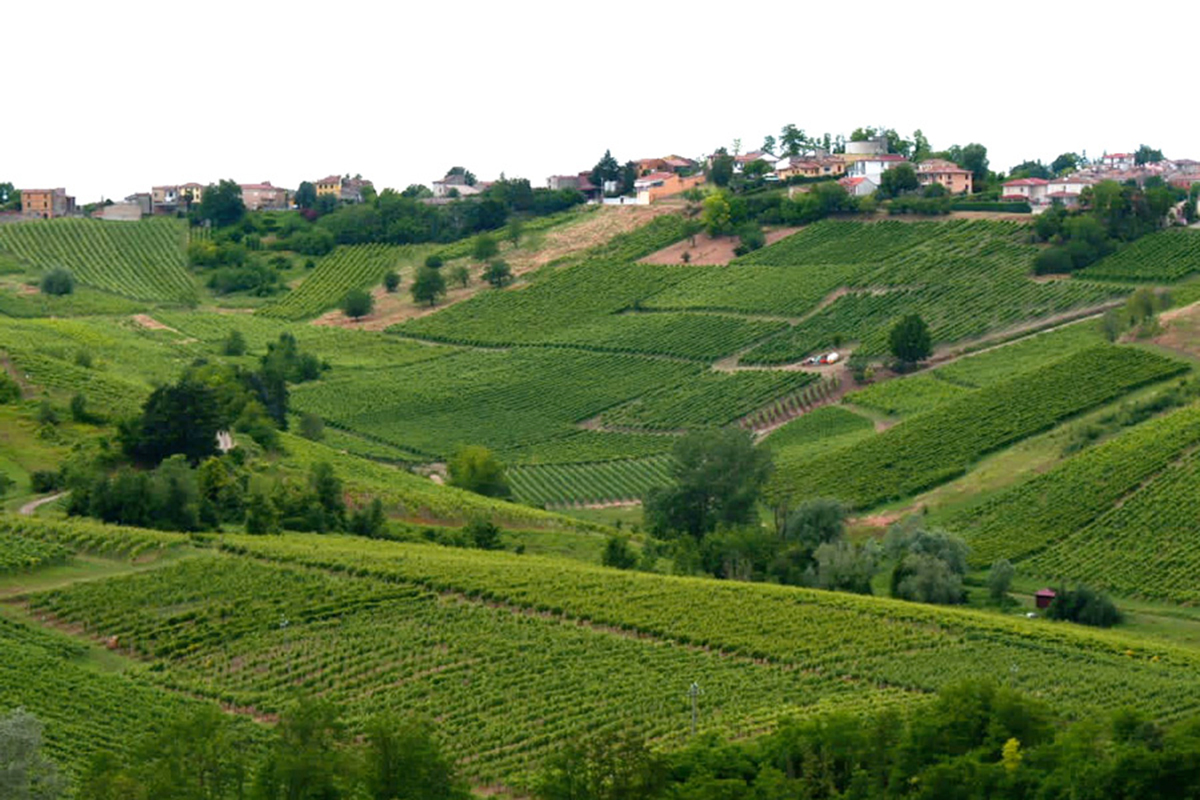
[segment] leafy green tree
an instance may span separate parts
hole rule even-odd
[[[369,719],[366,725],[363,759],[363,776],[367,797],[371,800],[470,800],[472,795],[457,774],[454,761],[442,748],[435,737],[432,724],[425,721],[382,714]]]
[[[470,521],[464,528],[463,532],[475,548],[486,550],[495,550],[501,548],[501,530],[490,519],[478,518]]]
[[[755,221],[748,221],[737,227],[737,235],[740,243],[735,249],[735,253],[740,256],[764,247],[766,243],[766,238],[761,226]]]
[[[981,144],[972,143],[962,147],[960,158],[957,162],[960,167],[972,171],[975,182],[981,182],[987,180],[989,163],[987,155],[987,148]]]
[[[294,199],[297,206],[302,209],[310,209],[315,206],[317,199],[317,195],[315,187],[313,183],[306,181],[302,181],[299,185],[295,194]]]
[[[304,438],[314,441],[321,441],[324,437],[324,424],[322,419],[318,415],[311,413],[306,413],[301,416],[300,423],[299,434]]]
[[[217,185],[209,185],[204,191],[199,210],[200,217],[211,222],[214,226],[223,227],[235,224],[244,218],[246,211],[240,186],[232,180],[220,180]]]
[[[1060,175],[1068,171],[1074,171],[1080,164],[1081,160],[1079,155],[1071,152],[1061,154],[1052,161],[1050,168],[1055,175]]]
[[[22,396],[21,386],[4,370],[0,368],[0,404],[4,404],[18,402]]]
[[[821,589],[869,595],[873,593],[872,581],[879,568],[879,549],[874,539],[862,544],[855,544],[844,539],[822,543],[814,550],[811,584]]]
[[[374,299],[370,292],[362,289],[352,289],[344,297],[341,304],[341,309],[345,315],[356,320],[368,315],[372,312],[374,305]]]
[[[905,364],[916,364],[928,358],[932,353],[931,337],[927,326],[921,317],[915,314],[909,314],[900,320],[892,329],[889,338],[891,352],[899,361]]]
[[[251,796],[252,800],[341,800],[353,797],[355,775],[346,749],[350,739],[338,717],[335,707],[326,701],[304,699],[292,705],[281,717],[265,758],[257,771]]]
[[[541,800],[627,800],[660,798],[667,781],[668,768],[663,758],[651,752],[633,732],[614,733],[582,741],[568,743],[548,758],[535,786],[535,796]],[[706,797],[737,796],[732,794],[720,795],[714,792]]]
[[[913,153],[912,157],[915,162],[920,162],[929,159],[932,154],[932,148],[927,138],[920,129],[913,131]]]
[[[729,185],[733,177],[734,171],[734,158],[723,152],[722,152],[713,159],[708,172],[708,179],[715,185],[723,188]]]
[[[620,165],[612,155],[610,150],[606,150],[604,155],[597,163],[591,172],[589,177],[592,184],[603,189],[605,182],[620,181],[622,176]]]
[[[732,219],[732,208],[728,194],[723,191],[715,191],[706,197],[703,202],[703,209],[701,215],[701,222],[710,236],[718,236],[727,233],[730,227]]]
[[[907,162],[902,162],[884,171],[880,179],[879,194],[883,197],[896,197],[907,192],[915,191],[920,188],[919,180],[914,166]]]
[[[54,763],[43,751],[43,726],[37,718],[20,707],[0,717],[0,796],[8,800],[54,800],[65,795],[67,785]]]
[[[1069,251],[1062,247],[1048,247],[1038,253],[1034,260],[1034,273],[1038,275],[1059,274],[1069,274],[1074,268],[1073,260]]]
[[[4,497],[12,487],[16,485],[16,481],[13,479],[5,472],[0,472],[0,500]]]
[[[794,124],[788,123],[781,129],[779,142],[781,150],[781,155],[793,157],[798,156],[807,143],[807,138],[804,131],[797,128]]]
[[[454,267],[450,272],[450,280],[458,283],[461,288],[466,288],[470,283],[471,277],[469,269],[466,265],[461,264]]]
[[[54,296],[61,296],[73,293],[75,286],[73,275],[70,270],[62,266],[53,268],[44,275],[40,283],[40,289],[42,293]]]
[[[415,303],[422,304],[428,304],[431,308],[446,294],[446,286],[444,278],[439,270],[423,266],[417,273],[410,287],[411,294]]]
[[[1151,163],[1157,163],[1163,161],[1164,157],[1162,151],[1158,149],[1152,148],[1145,144],[1141,144],[1134,154],[1135,160],[1135,164],[1140,165]]]
[[[488,497],[508,497],[511,493],[505,466],[492,451],[482,446],[474,445],[464,447],[458,450],[448,463],[449,484]]]
[[[962,579],[966,572],[969,549],[961,539],[943,532],[927,530],[914,523],[892,525],[884,539],[884,551],[895,563],[891,579],[891,595],[897,598],[927,603],[956,604],[966,601]]]
[[[264,491],[259,490],[251,493],[247,504],[246,523],[246,533],[254,535],[279,534],[282,530],[280,512],[271,495]]]
[[[775,154],[776,140],[773,135],[767,135],[764,139],[763,143],[760,149],[764,152],[773,155]]]
[[[499,253],[499,248],[495,238],[488,234],[481,234],[475,238],[472,248],[472,256],[476,261],[483,262],[495,257]]]
[[[509,222],[505,232],[506,236],[514,249],[518,247],[524,233],[524,225],[522,221],[518,219],[514,219]]]
[[[1036,161],[1030,161],[1028,160],[1013,167],[1010,171],[1010,178],[1014,179],[1023,178],[1031,178],[1048,179],[1053,176],[1051,169],[1045,166],[1040,160]]]
[[[123,426],[121,435],[126,452],[135,459],[150,465],[156,465],[170,455],[181,454],[194,465],[217,451],[216,435],[221,425],[216,393],[211,387],[185,377],[177,384],[160,387],[153,392],[144,404],[141,417]]]
[[[442,257],[436,253],[427,256],[424,262],[424,266],[431,269],[438,269],[442,267],[444,262]]]
[[[1006,598],[1011,586],[1016,571],[1010,561],[1002,558],[995,561],[990,567],[987,579],[987,583],[990,599],[997,603],[1001,602]]]
[[[323,525],[317,526],[322,529],[340,530],[344,528],[346,507],[341,480],[337,477],[332,466],[326,462],[318,462],[311,467],[309,477],[309,487],[324,516]]]
[[[385,274],[383,284],[386,292],[391,293],[395,293],[399,288],[401,281],[400,275],[394,270],[390,270]]]
[[[719,525],[736,525],[748,523],[754,518],[757,500],[771,468],[770,451],[754,447],[751,435],[742,429],[696,430],[680,438],[674,447],[673,486],[650,491],[645,500],[645,517],[650,528],[657,533],[677,532],[690,534],[698,540]]]
[[[513,280],[513,276],[507,263],[501,259],[492,260],[482,274],[483,279],[497,289],[502,288],[507,285]]]
[[[376,496],[368,505],[355,509],[348,524],[348,531],[353,534],[373,538],[380,538],[386,532],[387,520],[381,499]]]
[[[1056,590],[1056,595],[1046,612],[1046,616],[1051,619],[1065,620],[1098,627],[1111,627],[1121,622],[1123,617],[1113,602],[1105,595],[1087,586],[1081,585],[1073,589],[1061,587]]]
[[[223,355],[234,357],[245,355],[247,349],[247,345],[243,334],[238,330],[232,330],[225,339],[222,348]]]
[[[638,556],[629,543],[628,537],[615,535],[607,538],[601,561],[603,565],[620,569],[632,569],[638,564]]]

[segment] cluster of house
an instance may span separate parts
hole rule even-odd
[[[149,192],[140,192],[125,197],[123,201],[98,206],[92,214],[93,218],[115,221],[137,220],[147,216],[172,216],[190,209],[192,205],[202,202],[206,186],[200,183],[190,182],[185,184],[153,186]],[[74,197],[68,196],[64,187],[50,190],[21,189],[21,216],[27,218],[51,218],[82,215],[82,210],[77,208]],[[295,195],[294,191],[275,186],[269,180],[259,183],[239,184],[243,202],[248,210],[285,210],[292,207]],[[318,197],[330,195],[343,203],[361,203],[364,199],[364,192],[373,186],[370,180],[332,175],[313,182]]]
[[[1033,178],[1014,179],[1003,184],[1001,200],[1028,202],[1037,210],[1058,202],[1069,207],[1078,205],[1083,190],[1101,181],[1134,182],[1142,186],[1150,177],[1158,177],[1171,184],[1187,190],[1200,181],[1200,162],[1189,159],[1176,159],[1138,165],[1133,153],[1116,153],[1103,155],[1096,163],[1064,176],[1049,179]]]

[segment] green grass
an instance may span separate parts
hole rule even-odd
[[[968,394],[972,391],[944,380],[936,372],[921,374],[880,382],[846,395],[844,401],[851,404],[879,411],[887,415],[904,417],[930,410]]]

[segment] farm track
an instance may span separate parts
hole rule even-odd
[[[60,492],[28,502],[21,506],[18,512],[20,515],[31,516],[41,507],[54,502],[67,495],[69,492]]]

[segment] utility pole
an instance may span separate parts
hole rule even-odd
[[[697,733],[698,711],[698,697],[702,692],[697,682],[693,682],[689,688],[688,695],[691,699],[691,733],[694,737]]]

